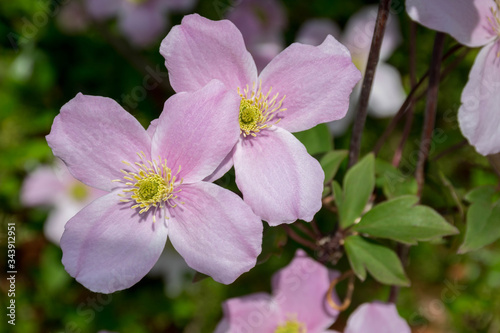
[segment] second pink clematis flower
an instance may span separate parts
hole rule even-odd
[[[500,98],[500,0],[436,0],[432,1],[420,0],[407,0],[406,5],[409,16],[414,20],[429,28],[439,31],[448,33],[460,43],[469,47],[482,47],[476,58],[470,73],[468,81],[462,93],[461,100],[462,104],[458,113],[459,124],[463,134],[481,155],[500,153],[500,114],[499,110]]]
[[[224,317],[215,330],[216,333],[238,333],[242,332],[253,333],[322,333],[335,322],[339,312],[329,307],[326,296],[331,281],[339,276],[338,272],[329,269],[309,257],[303,250],[299,249],[290,264],[275,274],[272,279],[273,294],[258,293],[238,298],[229,299],[223,304]],[[332,297],[338,302],[336,294],[332,293]]]
[[[273,59],[259,75],[253,58],[246,49],[241,33],[229,20],[212,21],[195,14],[184,17],[182,24],[174,27],[161,44],[160,52],[165,57],[171,84],[176,92],[198,90],[214,78],[222,81],[240,100],[240,104],[231,110],[232,114],[239,115],[239,130],[241,134],[232,152],[209,179],[217,179],[234,165],[237,185],[243,194],[244,199],[252,208],[254,212],[271,225],[294,222],[298,219],[311,221],[316,212],[321,208],[324,174],[318,162],[308,154],[305,148],[291,133],[306,130],[320,123],[329,122],[344,117],[349,107],[349,97],[355,84],[360,80],[361,75],[352,62],[349,51],[332,36],[328,36],[319,47],[294,43]]]
[[[153,266],[161,255],[168,235],[174,247],[183,257],[189,266],[223,283],[230,283],[254,266],[261,249],[262,222],[236,194],[203,180],[214,171],[231,149],[238,137],[237,118],[226,111],[239,105],[239,98],[229,93],[222,83],[215,80],[197,92],[177,94],[168,99],[155,128],[145,130],[138,121],[111,99],[79,94],[64,106],[55,120],[47,140],[55,155],[63,160],[74,177],[88,185],[109,192],[83,209],[68,222],[61,240],[62,260],[67,272],[92,291],[108,293],[127,288],[138,282]]]

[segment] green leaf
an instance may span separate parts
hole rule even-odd
[[[458,233],[457,229],[446,221],[441,215],[429,207],[421,205],[416,205],[418,198],[414,196],[402,196],[379,204],[364,215],[359,223],[355,225],[353,229],[359,232],[382,238],[387,238],[409,244],[416,244],[417,241],[425,241],[444,236]]]
[[[343,205],[343,201],[344,195],[342,191],[342,189],[339,183],[335,181],[333,181],[332,185],[335,203],[336,203],[337,207],[341,207]]]
[[[376,183],[378,187],[382,188],[384,195],[389,199],[395,198],[404,195],[416,195],[418,188],[416,180],[412,175],[405,175],[398,169],[388,162],[382,160],[376,159],[375,163]]]
[[[473,190],[466,195],[466,199],[472,203],[468,210],[466,218],[466,230],[463,244],[459,248],[458,253],[464,253],[476,250],[492,243],[500,238],[500,200],[493,202],[497,197],[494,187],[490,186],[484,186]]]
[[[310,155],[318,154],[327,152],[333,150],[333,140],[327,125],[325,124],[320,124],[315,127],[305,131],[293,133],[297,139],[303,143],[307,150]]]
[[[325,174],[325,183],[330,182],[335,176],[341,163],[343,162],[348,155],[348,150],[338,150],[336,151],[330,151],[323,156],[320,160],[321,165]]]
[[[472,190],[465,195],[465,199],[470,203],[481,202],[489,201],[490,203],[493,202],[493,198],[496,192],[496,190],[494,186],[482,186]]]
[[[346,228],[353,224],[356,219],[360,217],[374,189],[375,183],[374,156],[373,153],[368,155],[351,168],[346,174],[343,185],[343,202],[339,207],[340,224],[342,228]]]
[[[360,280],[364,281],[366,277],[366,269],[379,282],[390,285],[409,286],[410,283],[404,272],[401,262],[394,252],[386,247],[366,240],[360,236],[350,236],[345,239],[344,247],[350,263],[353,270]]]

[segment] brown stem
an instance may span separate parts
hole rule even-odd
[[[459,149],[468,144],[468,141],[464,139],[458,143],[453,145],[454,146],[449,147],[442,151],[438,154],[432,158],[433,163],[434,162],[438,160],[449,153],[450,153]]]
[[[291,238],[298,243],[304,246],[313,250],[317,250],[317,245],[309,240],[305,239],[296,233],[292,228],[287,225],[283,225],[283,227],[287,233],[290,238]]]
[[[409,246],[405,244],[398,243],[396,248],[396,252],[401,261],[403,267],[407,266],[408,256],[409,250]],[[393,285],[390,289],[389,297],[388,298],[388,302],[392,303],[396,303],[399,293],[400,287],[398,286]]]
[[[343,311],[347,309],[351,304],[352,296],[354,288],[355,277],[352,270],[348,270],[350,271],[345,272],[339,277],[331,281],[329,288],[327,292],[327,301],[330,307],[338,311]],[[347,293],[341,305],[339,305],[334,301],[332,296],[335,285],[347,278],[349,278],[348,285]]]
[[[414,95],[429,75],[430,70],[427,70],[426,72],[413,88],[410,91],[405,101],[391,121],[384,132],[380,137],[375,146],[373,152],[377,155],[383,145],[395,128],[398,122],[402,119],[404,115],[408,110],[409,105],[418,99],[414,99]],[[462,45],[455,45],[443,56],[442,61],[443,61],[450,57],[455,52],[463,47]]]
[[[355,120],[353,128],[353,132],[350,145],[349,158],[349,167],[355,164],[359,158],[361,141],[362,134],[366,119],[369,97],[370,97],[371,89],[377,65],[379,61],[380,51],[389,14],[390,0],[380,0],[373,37],[363,82]]]
[[[411,88],[413,89],[417,85],[416,68],[416,55],[417,33],[417,23],[414,21],[410,21],[410,32],[409,55],[409,72]],[[414,102],[411,102],[408,107],[405,122],[403,133],[398,147],[394,154],[392,163],[396,168],[399,165],[405,145],[410,133],[413,122],[414,114]]]
[[[322,234],[318,226],[317,222],[315,218],[313,218],[313,219],[310,223],[312,227],[315,234],[316,234],[317,238],[321,238],[322,236]]]
[[[440,79],[441,58],[444,45],[445,37],[445,33],[437,32],[435,39],[433,53],[431,61],[429,77],[429,83],[427,93],[427,99],[424,119],[424,123],[419,152],[419,157],[415,174],[418,187],[418,196],[421,197],[425,179],[424,176],[424,168],[430,149],[432,136],[435,124],[436,113],[438,100],[438,95]]]
[[[317,239],[317,235],[315,235],[313,231],[299,221],[293,224],[293,225],[302,232],[306,235],[310,237],[311,239],[315,240]]]

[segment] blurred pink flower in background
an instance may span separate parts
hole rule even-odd
[[[500,0],[436,0],[432,1],[418,0],[407,0],[406,4],[407,12],[412,19],[429,28],[449,34],[460,43],[469,47],[482,47],[469,74],[469,80],[464,88],[461,98],[461,106],[458,112],[459,124],[463,134],[482,156],[500,152],[500,12]]]
[[[23,184],[21,191],[21,201],[24,206],[31,207],[44,206],[52,208],[44,225],[44,233],[46,238],[55,244],[59,244],[66,222],[70,220],[74,215],[92,201],[105,194],[106,192],[87,186],[79,181],[72,177],[67,168],[62,161],[57,160],[54,166],[40,166],[27,176]]]
[[[241,0],[229,11],[227,18],[235,24],[243,36],[248,51],[252,54],[259,72],[277,55],[285,48],[284,35],[284,30],[287,25],[287,19],[285,9],[280,0]]]
[[[229,112],[234,115],[238,114],[240,137],[232,152],[209,179],[217,179],[229,170],[234,164],[237,186],[243,194],[244,199],[260,217],[271,225],[294,222],[298,219],[311,221],[316,212],[321,208],[324,174],[318,161],[308,154],[305,146],[290,133],[308,129],[317,125],[344,117],[349,105],[349,97],[355,84],[359,81],[361,75],[352,62],[348,50],[330,35],[319,47],[294,43],[273,59],[259,75],[254,60],[246,49],[241,33],[229,20],[213,21],[194,14],[183,17],[182,24],[174,27],[161,44],[160,52],[165,58],[171,84],[175,91],[194,91],[213,79],[218,79],[240,99],[240,104]]]
[[[84,5],[81,1],[77,0],[73,0],[60,7],[60,11],[57,15],[57,23],[60,28],[65,32],[71,34],[75,33],[79,33],[85,30],[91,24],[91,20],[88,14],[85,9]]]
[[[102,20],[114,17],[118,17],[118,26],[123,35],[127,37],[132,44],[138,47],[148,47],[157,41],[160,37],[166,33],[166,28],[169,26],[167,13],[171,11],[187,12],[194,7],[196,0],[85,0],[86,7],[88,12],[91,17],[97,20]]]
[[[223,305],[224,316],[216,329],[215,333],[236,333],[240,332],[255,333],[296,332],[319,333],[323,332],[334,323],[339,312],[329,307],[326,298],[326,294],[329,288],[330,281],[338,277],[338,272],[329,269],[309,257],[303,250],[299,249],[290,264],[276,273],[272,279],[272,296],[264,292],[227,300]],[[338,302],[336,294],[332,298]]]
[[[349,317],[345,328],[344,333],[411,333],[411,329],[405,320],[399,316],[396,306],[392,303],[373,302],[361,304]]]
[[[63,253],[62,261],[68,273],[91,291],[109,293],[132,286],[148,273],[160,257],[168,236],[173,246],[193,269],[211,276],[218,282],[231,283],[240,275],[253,267],[261,248],[263,224],[237,194],[202,180],[213,172],[234,145],[238,138],[237,119],[227,111],[239,105],[239,97],[229,93],[221,82],[214,80],[196,92],[177,94],[168,99],[154,131],[146,131],[138,121],[112,99],[79,94],[61,108],[61,112],[55,119],[47,141],[55,156],[61,158],[75,176],[86,184],[109,192],[81,210],[67,223],[61,242]]]
[[[331,281],[338,278],[340,274],[311,259],[303,250],[299,249],[290,264],[276,273],[272,279],[272,295],[265,293],[259,293],[227,300],[223,305],[223,317],[216,329],[215,333],[285,333],[289,332],[300,333],[319,333],[328,332],[335,333],[336,331],[327,330],[337,319],[339,312],[328,305],[326,297]],[[349,317],[344,333],[410,333],[411,329],[404,319],[400,317],[394,304],[390,303],[373,302],[360,305]],[[332,298],[338,304],[340,303],[334,291]]]
[[[183,258],[174,249],[171,244],[167,243],[158,261],[147,275],[151,277],[161,277],[164,283],[164,291],[167,297],[174,298],[180,295],[187,285],[192,283],[195,271],[188,266]]]
[[[406,97],[402,84],[402,79],[397,69],[386,63],[401,41],[400,28],[396,17],[391,14],[387,24],[380,55],[380,61],[376,69],[373,86],[369,102],[369,115],[379,118],[393,116],[399,109]],[[349,49],[354,63],[364,76],[377,14],[377,6],[370,6],[361,10],[350,18],[339,40]],[[328,34],[339,37],[339,29],[336,24],[327,20],[312,20],[304,23],[297,36],[297,41],[317,46]],[[343,135],[355,116],[355,111],[361,88],[362,80],[355,88],[351,97],[350,109],[346,117],[328,124],[334,135]]]

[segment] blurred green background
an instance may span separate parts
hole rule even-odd
[[[51,164],[54,156],[44,140],[61,106],[80,92],[113,98],[121,104],[145,126],[160,115],[164,101],[174,92],[169,87],[163,58],[158,51],[162,36],[150,48],[134,49],[118,31],[115,19],[99,23],[88,21],[85,28],[68,28],[59,17],[64,7],[77,0],[57,1],[0,1],[0,76],[0,233],[6,236],[8,223],[16,224],[16,326],[7,325],[5,313],[0,326],[11,332],[96,332],[103,329],[120,332],[212,332],[222,315],[221,304],[225,299],[262,291],[270,291],[270,277],[278,269],[289,263],[298,245],[280,228],[266,229],[261,264],[229,286],[221,285],[208,278],[192,283],[192,276],[186,276],[180,294],[175,297],[165,296],[162,278],[148,276],[130,289],[108,295],[93,294],[67,275],[62,265],[60,248],[46,239],[42,229],[51,208],[24,208],[20,200],[20,191],[24,178],[39,166]],[[466,255],[455,254],[463,236],[458,236],[439,244],[423,243],[411,248],[407,272],[413,286],[402,290],[397,304],[400,313],[410,324],[414,332],[500,332],[500,243]],[[467,144],[429,164],[427,190],[422,201],[436,209],[460,229],[464,231],[463,197],[467,191],[481,185],[498,185],[498,179],[487,159],[479,155]],[[456,118],[461,93],[477,50],[473,50],[441,84],[436,127],[444,129],[445,139],[435,143],[430,159],[463,141]],[[312,18],[330,18],[343,28],[349,17],[365,6],[377,1],[282,0],[289,21],[284,34],[287,45],[293,42],[301,24]],[[409,21],[402,2],[393,1],[393,15],[399,19],[404,40],[389,61],[400,71],[407,93],[410,87],[408,73]],[[388,298],[389,288],[369,279],[363,283],[357,282],[352,306],[333,326],[341,331],[349,314],[359,303]],[[419,26],[417,45],[417,73],[420,78],[428,67],[435,33]],[[226,0],[200,0],[192,11],[211,19],[219,19],[239,3]],[[369,152],[390,120],[369,118],[363,138],[363,153]],[[407,156],[418,147],[425,101],[421,100],[416,105],[414,124],[403,156]],[[162,74],[161,84],[128,103],[127,96],[137,96],[148,68]],[[380,158],[389,162],[399,142],[401,125],[381,150]],[[333,229],[333,217],[322,211],[316,218],[323,231]],[[331,140],[336,149],[348,149],[350,132]],[[6,313],[8,282],[4,277],[0,282],[2,309]],[[235,191],[234,176],[229,174],[219,183]],[[183,13],[168,14],[170,25],[180,24]],[[349,267],[344,257],[335,268],[344,272]],[[447,36],[445,51],[457,43]],[[315,149],[316,142],[306,136],[308,148]],[[1,237],[1,251],[6,254],[6,237]],[[344,296],[345,285],[340,284],[339,293]],[[338,177],[346,171],[343,164]],[[319,147],[317,157],[325,152]]]

